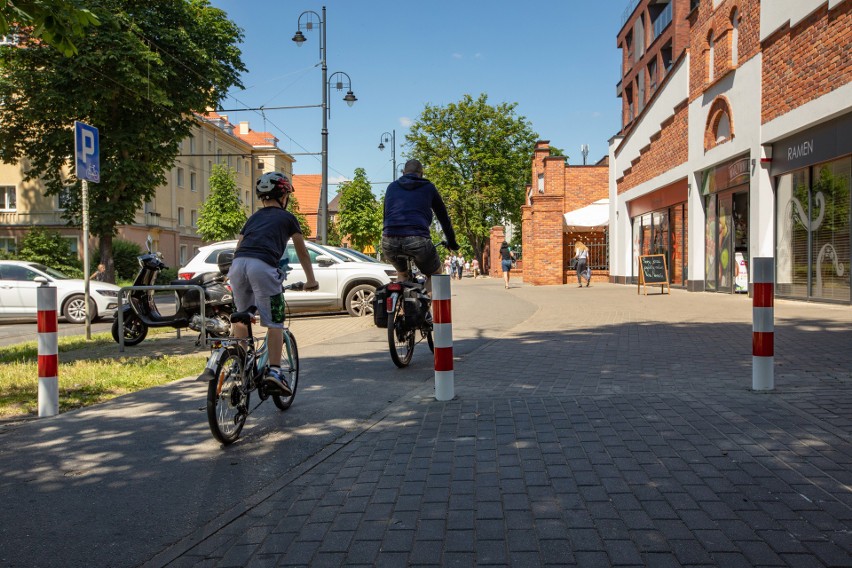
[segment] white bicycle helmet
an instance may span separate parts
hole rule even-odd
[[[285,174],[278,172],[271,172],[263,174],[257,181],[256,186],[256,194],[258,198],[263,200],[268,199],[279,199],[294,191],[289,179]]]

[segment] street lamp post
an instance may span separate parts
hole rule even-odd
[[[344,99],[350,107],[357,100],[351,89],[351,80],[348,75],[342,72],[335,73],[329,79],[327,71],[326,40],[326,7],[322,6],[322,16],[313,11],[306,11],[300,14],[297,24],[297,31],[292,39],[299,47],[308,39],[302,34],[302,16],[313,15],[318,21],[320,29],[320,54],[322,74],[322,128],[321,132],[322,140],[322,171],[320,201],[317,221],[320,243],[327,244],[328,228],[328,120],[330,116],[329,96],[330,86],[330,80],[337,74],[346,75],[349,85],[349,89]],[[308,32],[313,29],[314,23],[310,16],[303,26]],[[342,81],[337,81],[337,89],[342,91]]]
[[[378,147],[380,151],[384,150],[385,146],[384,142],[391,142],[392,162],[393,166],[392,179],[391,181],[395,180],[397,175],[396,160],[396,152],[395,131],[393,129],[391,133],[385,132],[380,136],[380,143]]]

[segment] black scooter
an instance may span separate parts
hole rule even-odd
[[[119,309],[123,310],[124,344],[130,346],[137,345],[145,339],[149,327],[158,327],[189,328],[195,331],[201,332],[201,303],[197,289],[176,290],[177,309],[174,315],[165,316],[160,313],[155,303],[153,290],[131,290],[125,303]],[[222,254],[219,264],[219,272],[208,272],[199,274],[188,280],[173,280],[170,285],[198,285],[204,289],[204,307],[206,333],[212,337],[229,337],[231,327],[229,316],[234,311],[233,296],[227,281],[227,274],[233,254]],[[152,252],[152,242],[149,236],[147,243],[148,252],[138,257],[140,271],[134,281],[133,286],[154,286],[160,271],[167,268],[160,252]],[[120,339],[118,314],[117,312],[112,327],[112,337],[118,343]]]

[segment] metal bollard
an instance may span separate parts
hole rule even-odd
[[[47,417],[56,415],[59,411],[58,376],[58,329],[57,296],[56,288],[43,282],[37,290],[38,370],[38,417]]]
[[[435,396],[438,401],[452,400],[455,396],[454,390],[453,347],[451,306],[451,288],[449,275],[432,275],[432,281],[433,297],[432,301],[433,315],[434,362],[435,376]]]
[[[774,259],[770,257],[754,257],[753,262],[753,377],[752,386],[753,390],[774,390]]]

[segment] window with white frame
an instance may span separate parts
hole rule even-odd
[[[187,245],[180,245],[179,252],[179,262],[182,266],[186,264],[187,260],[187,252],[188,248]]]
[[[16,186],[0,186],[0,211],[16,211]]]
[[[191,134],[189,137],[189,147],[190,153],[194,154],[196,151],[196,143],[195,136]]]
[[[222,162],[222,157],[223,153],[221,149],[221,148],[217,150],[217,158],[216,162],[217,164],[221,164]]]
[[[178,207],[178,226],[185,226],[185,209],[182,207]]]
[[[194,172],[190,172],[190,188],[192,192],[197,192],[198,188],[197,187],[197,174]]]
[[[241,173],[241,170],[242,160],[238,158],[236,161],[236,171],[237,173]]]
[[[251,192],[247,191],[245,193],[245,199],[244,203],[247,205],[251,204],[250,203],[250,193]]]
[[[191,226],[194,228],[198,227],[197,226],[197,219],[198,217],[197,210],[191,210]]]
[[[177,182],[176,182],[178,187],[183,187],[184,185],[184,175],[185,177],[184,169],[179,167],[178,169],[177,167]]]
[[[79,242],[77,236],[63,236],[62,238],[67,242],[69,250],[75,255],[77,255],[79,251]]]
[[[0,237],[0,254],[5,253],[12,254],[16,252],[16,241],[14,237]]]
[[[76,187],[73,186],[64,186],[57,195],[57,199],[58,209],[62,210],[66,210],[70,208],[72,201],[72,193]]]
[[[250,167],[249,162],[247,159],[245,162],[245,175],[248,176],[250,175]]]

